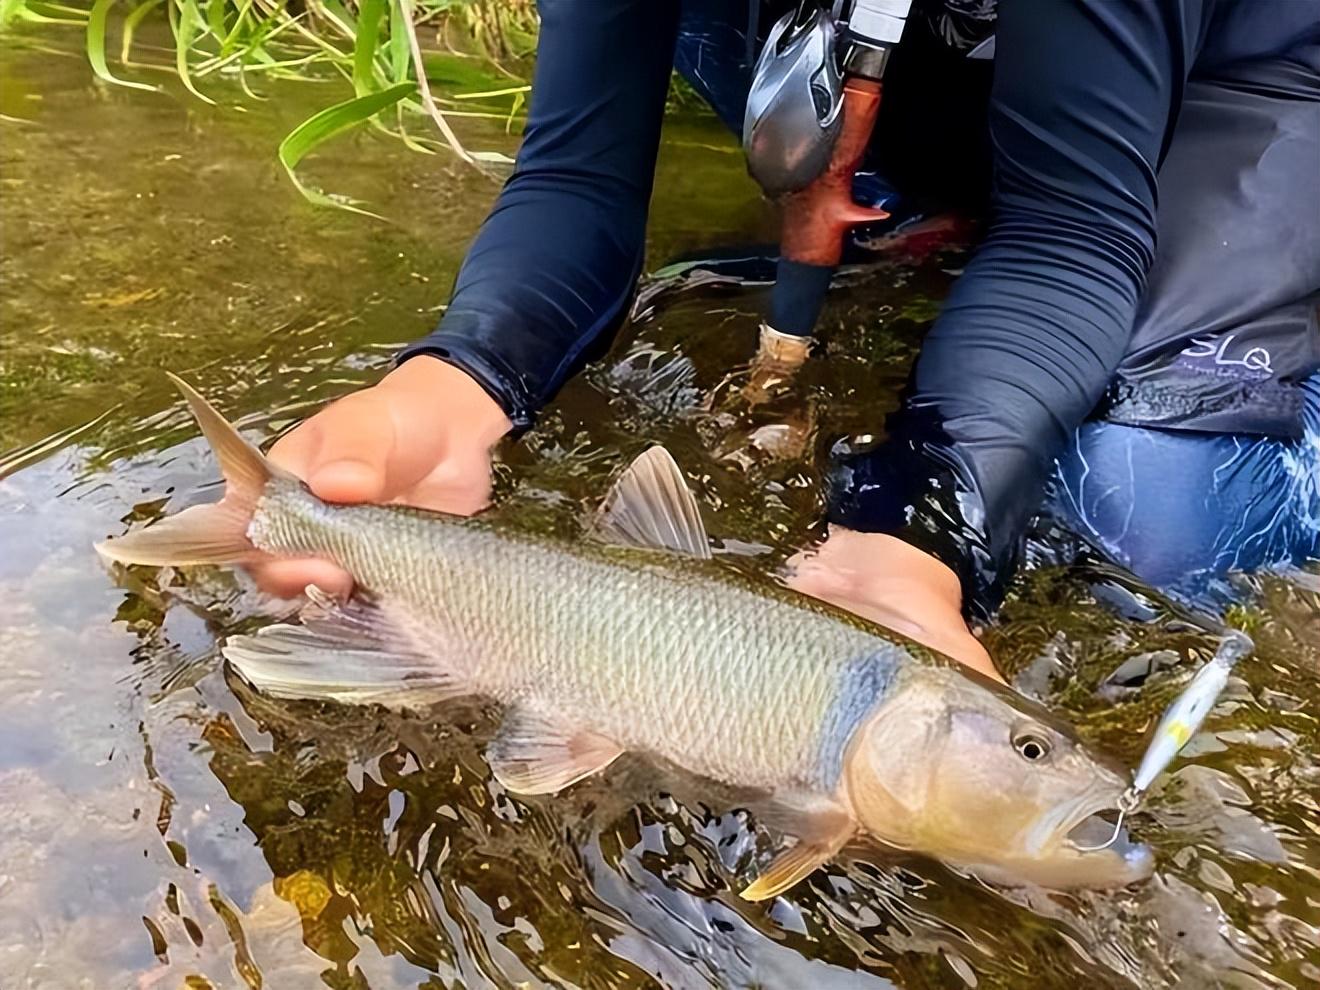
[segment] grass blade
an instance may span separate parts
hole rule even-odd
[[[397,0],[400,17],[407,40],[412,61],[419,95],[424,109],[433,120],[445,139],[451,150],[467,163],[472,164],[476,161],[461,143],[432,97],[426,73],[426,69],[419,42],[412,20],[412,5],[410,0]]]
[[[207,0],[206,7],[206,22],[210,33],[218,40],[223,39],[227,33],[225,18],[226,10],[226,0]]]
[[[354,30],[352,26],[353,18],[347,9],[336,0],[305,0],[309,7],[314,10],[320,19],[328,22],[338,29],[339,33],[345,37],[350,38],[354,36]]]
[[[317,205],[331,206],[374,217],[378,215],[359,208],[340,197],[334,197],[304,184],[296,175],[296,167],[306,155],[319,145],[341,133],[368,120],[376,114],[415,92],[416,86],[411,82],[405,82],[339,103],[320,111],[306,120],[285,137],[279,146],[279,159],[294,184],[307,200]]]
[[[375,58],[380,36],[381,21],[385,10],[385,0],[361,0],[356,25],[356,33],[353,57],[353,82],[356,95],[361,96],[374,89],[375,75]]]
[[[15,21],[21,21],[39,24],[55,24],[84,26],[88,17],[85,11],[77,10],[72,12],[78,16],[53,16],[47,11],[53,11],[57,14],[62,12],[67,13],[69,9],[42,3],[37,0],[0,0],[0,26]]]
[[[52,22],[65,23],[85,23],[87,18],[87,10],[53,2],[49,0],[28,0],[26,6],[30,12],[40,15],[46,15],[46,19]]]
[[[133,38],[137,27],[146,16],[160,4],[163,0],[146,0],[133,9],[125,18],[122,29],[120,61],[126,65],[130,64],[130,55]]]
[[[203,21],[195,0],[177,0],[177,17],[171,16],[171,26],[174,30],[175,39],[176,69],[182,83],[192,94],[207,104],[215,105],[215,101],[201,93],[196,87],[192,79],[189,63],[189,54],[198,27]],[[171,14],[175,13],[176,5],[171,3]]]
[[[233,26],[229,28],[228,33],[219,39],[221,43],[220,50],[220,55],[226,55],[233,51],[246,23],[253,4],[253,0],[239,0],[237,7],[237,12]]]
[[[86,33],[86,51],[89,62],[96,76],[106,82],[130,88],[156,92],[158,87],[119,78],[112,73],[108,67],[106,53],[106,30],[109,11],[115,0],[95,0],[89,12]]]
[[[0,0],[0,27],[8,25],[11,21],[15,21],[21,19],[24,12],[25,4],[24,0]]]

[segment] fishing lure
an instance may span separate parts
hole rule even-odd
[[[1159,722],[1134,777],[1133,783],[1117,802],[1119,814],[1112,836],[1103,844],[1087,849],[1100,849],[1110,845],[1118,838],[1124,818],[1138,807],[1155,779],[1168,767],[1198,729],[1226,686],[1230,672],[1239,660],[1252,652],[1255,646],[1249,637],[1237,630],[1229,630],[1221,642],[1215,656],[1197,672],[1184,690],[1166,710]]]

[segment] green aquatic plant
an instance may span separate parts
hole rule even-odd
[[[298,192],[310,202],[375,216],[355,201],[311,186],[296,173],[298,163],[328,140],[364,123],[395,138],[416,152],[449,152],[475,168],[498,175],[513,164],[502,152],[467,147],[455,129],[455,120],[475,118],[501,121],[507,133],[525,114],[538,23],[534,0],[91,0],[90,6],[76,6],[51,0],[0,0],[0,29],[24,23],[38,30],[62,26],[84,29],[86,57],[94,74],[106,84],[154,92],[162,69],[173,72],[192,98],[215,105],[215,77],[235,79],[249,99],[261,99],[252,82],[264,78],[316,80],[340,78],[352,86],[351,98],[331,100],[285,135],[277,155]],[[161,61],[161,47],[139,42],[139,29],[152,20],[168,24],[170,64]],[[691,112],[703,104],[697,94],[677,77],[667,104],[671,111]],[[117,53],[110,39],[117,33]]]
[[[140,77],[161,66],[134,58],[138,29],[147,18],[164,16],[172,39],[174,73],[193,98],[215,104],[207,84],[216,76],[235,78],[249,98],[260,98],[251,85],[259,77],[318,79],[341,77],[352,85],[352,97],[335,100],[297,125],[280,143],[277,156],[298,191],[311,203],[369,213],[352,200],[317,189],[298,177],[297,164],[327,140],[365,123],[423,153],[449,152],[477,168],[498,172],[512,163],[503,153],[467,148],[456,132],[450,118],[502,119],[509,130],[526,106],[528,59],[535,45],[536,17],[532,0],[127,0],[94,0],[87,9],[41,0],[0,0],[0,25],[22,22],[85,27],[87,59],[96,77],[109,84],[151,91],[161,87]],[[116,58],[109,38],[117,31],[120,43]]]
[[[0,0],[0,29],[16,23],[82,25],[87,24],[88,12],[80,8],[43,0]]]

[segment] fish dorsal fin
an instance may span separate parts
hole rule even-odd
[[[510,791],[517,794],[548,794],[557,792],[575,782],[602,770],[623,752],[622,748],[604,736],[568,725],[553,717],[525,707],[510,709],[499,733],[487,751],[487,759],[496,778]]]
[[[593,527],[593,535],[605,542],[645,549],[659,549],[687,554],[702,559],[710,559],[712,555],[696,499],[673,458],[664,447],[656,445],[650,448],[636,458],[615,483],[598,512]]]
[[[330,700],[356,704],[377,703],[396,708],[418,707],[470,692],[470,687],[455,671],[455,666],[420,650],[410,636],[373,602],[356,598],[341,604],[312,584],[306,589],[310,602],[300,613],[301,625],[275,624],[250,635],[231,637],[221,651],[241,676],[255,687],[276,697]]]

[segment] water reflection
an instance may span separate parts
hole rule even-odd
[[[218,659],[217,640],[265,624],[284,610],[228,572],[135,569],[113,583],[89,550],[95,538],[216,495],[216,469],[157,367],[185,371],[256,439],[268,440],[323,402],[379,375],[398,341],[422,332],[491,191],[481,180],[364,140],[323,161],[347,182],[371,184],[404,221],[388,229],[309,211],[270,168],[276,109],[234,114],[89,88],[79,60],[6,59],[41,110],[4,140],[6,230],[22,227],[22,251],[5,251],[0,548],[0,973],[33,987],[791,987],[1304,987],[1320,980],[1320,734],[1313,705],[1320,676],[1320,598],[1305,586],[1264,579],[1244,615],[1258,644],[1188,756],[1162,784],[1136,825],[1159,852],[1158,878],[1130,892],[1064,895],[991,889],[923,859],[859,847],[771,905],[747,905],[733,894],[769,849],[746,817],[699,782],[631,760],[558,799],[513,799],[493,780],[481,755],[496,713],[474,704],[411,714],[271,702],[231,678]],[[833,443],[867,435],[891,405],[949,276],[936,263],[859,272],[827,309],[822,354],[790,382],[749,394],[760,289],[668,286],[624,332],[610,358],[570,385],[532,433],[502,454],[498,513],[516,524],[572,536],[615,469],[647,442],[665,442],[695,475],[709,522],[738,567],[763,573],[817,531],[820,472]],[[1161,612],[1101,604],[1085,576],[1045,566],[1021,581],[988,641],[1004,666],[1101,746],[1130,762],[1140,754],[1143,730],[1213,646],[1208,636]],[[667,148],[664,168],[705,179],[656,202],[655,266],[696,238],[756,239],[736,158],[688,142]],[[709,217],[709,231],[687,231],[692,215]],[[192,172],[165,157],[195,154]]]

